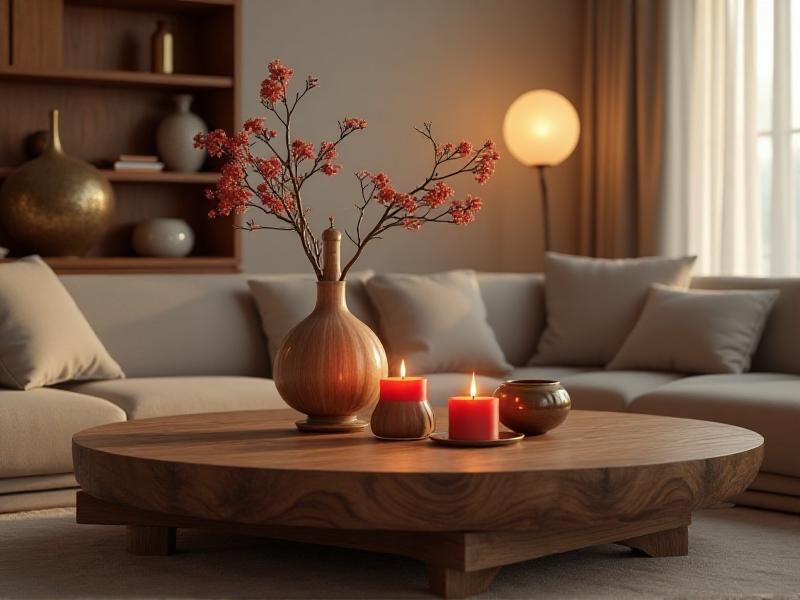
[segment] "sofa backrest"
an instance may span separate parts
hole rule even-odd
[[[70,275],[61,278],[100,338],[128,375],[133,377],[179,375],[234,375],[269,376],[269,359],[258,313],[247,286],[245,275]],[[487,310],[487,318],[508,361],[515,365],[524,365],[533,354],[545,324],[544,276],[537,273],[479,273],[478,281]],[[691,286],[700,289],[779,289],[781,294],[770,316],[753,361],[752,370],[800,374],[800,278],[695,277]]]
[[[511,364],[519,366],[525,365],[533,354],[545,324],[544,275],[537,273],[478,273],[478,282],[487,311],[487,321],[494,331],[498,341],[507,359]]]
[[[264,376],[269,373],[269,360],[259,317],[244,276],[234,275],[67,275],[60,278],[72,295],[102,342],[130,377],[181,375],[231,375]]]
[[[800,278],[713,277],[695,277],[692,281],[691,287],[699,289],[721,290],[732,289],[772,289],[779,290],[780,294],[770,314],[758,347],[753,357],[751,371],[761,371],[800,374]]]

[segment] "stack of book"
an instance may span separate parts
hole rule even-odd
[[[164,167],[164,163],[158,160],[158,157],[153,155],[140,155],[122,154],[114,163],[112,168],[116,171],[139,172],[156,172],[163,171]]]

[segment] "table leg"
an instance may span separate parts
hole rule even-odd
[[[482,593],[488,589],[501,567],[495,567],[474,571],[462,571],[434,564],[427,563],[430,589],[432,593],[448,599],[465,598]]]
[[[688,555],[688,526],[679,527],[645,535],[631,538],[617,543],[628,546],[641,552],[648,556],[654,557],[684,556]]]
[[[172,527],[157,526],[127,525],[127,551],[135,555],[158,555],[160,556],[172,554],[175,550],[176,542],[176,528]]]

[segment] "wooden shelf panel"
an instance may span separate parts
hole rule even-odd
[[[219,177],[219,173],[215,172],[174,172],[170,171],[152,172],[140,172],[118,171],[106,169],[101,169],[101,171],[107,178],[110,182],[125,183],[176,183],[206,185],[215,183]],[[0,167],[0,179],[4,178],[14,171],[15,167]]]
[[[66,0],[66,4],[74,5],[93,6],[106,9],[119,9],[145,11],[159,11],[181,13],[192,13],[209,11],[221,8],[234,6],[236,0],[114,0],[112,5],[108,0]]]
[[[233,87],[233,78],[228,76],[189,74],[164,74],[139,71],[89,69],[28,69],[8,67],[0,69],[0,81],[17,81],[122,87],[176,89],[229,89]]]
[[[239,272],[238,260],[234,257],[198,256],[182,258],[163,258],[137,257],[45,257],[44,259],[58,274],[137,273],[162,273],[166,274],[187,273],[234,273]],[[6,258],[0,262],[13,262],[15,258]]]

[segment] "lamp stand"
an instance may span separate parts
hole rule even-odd
[[[550,250],[549,214],[548,191],[545,174],[546,165],[534,165],[538,172],[539,176],[541,194],[542,220],[544,243],[544,249],[546,253]]]

